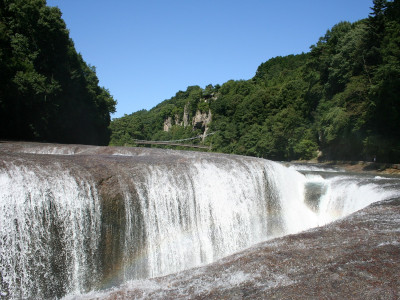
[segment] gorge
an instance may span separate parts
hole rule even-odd
[[[0,144],[0,245],[1,297],[7,299],[51,299],[64,297],[68,299],[178,298],[183,297],[230,298],[263,297],[274,287],[288,297],[290,291],[299,296],[296,286],[311,284],[312,280],[295,276],[331,267],[331,276],[320,276],[336,292],[335,279],[338,289],[348,293],[353,291],[340,288],[340,278],[353,278],[349,285],[369,291],[397,294],[400,254],[399,224],[400,218],[400,181],[399,177],[370,174],[353,174],[332,168],[323,170],[308,166],[284,164],[257,158],[222,154],[178,151],[157,149],[4,142]],[[365,271],[361,277],[353,276],[349,264],[356,264],[362,259],[361,269]],[[382,267],[385,275],[371,271],[376,264]],[[340,219],[362,209],[356,214]]]

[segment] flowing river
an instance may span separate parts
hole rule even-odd
[[[45,299],[66,297],[109,288],[131,280],[156,277],[207,264],[263,241],[323,225],[348,215],[375,202],[400,196],[400,179],[396,177],[346,173],[340,170],[297,165],[290,166],[262,159],[230,155],[139,148],[118,148],[43,144],[5,143],[0,146],[0,277],[1,299]]]

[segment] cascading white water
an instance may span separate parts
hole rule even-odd
[[[400,194],[397,188],[382,190],[380,185],[364,178],[351,176],[334,177],[325,179],[319,175],[303,174],[274,162],[263,160],[242,160],[234,158],[220,162],[205,160],[196,162],[183,168],[172,168],[168,166],[148,166],[142,170],[144,179],[136,185],[142,208],[146,243],[143,256],[147,269],[147,277],[154,277],[176,272],[199,265],[206,264],[267,239],[286,234],[296,233],[309,228],[320,226],[356,211],[374,202],[392,197]],[[316,208],[310,202],[308,192],[310,185],[317,185],[318,194]],[[140,278],[128,274],[127,279]]]
[[[318,183],[322,187],[323,191],[319,200],[319,207],[318,211],[319,225],[324,225],[337,219],[346,216],[367,206],[375,202],[391,198],[400,196],[400,192],[398,188],[398,179],[393,180],[381,178],[377,177],[373,178],[366,178],[342,175],[325,179],[313,176],[308,178],[308,182]]]
[[[271,177],[275,184],[275,193],[279,194],[276,198],[282,206],[283,229],[282,234],[292,234],[318,225],[318,217],[316,213],[311,210],[309,206],[306,205],[305,198],[305,185],[307,181],[304,175],[291,169],[283,167],[282,165],[275,163],[268,163],[266,162],[272,175]]]
[[[59,166],[54,166],[50,169],[44,169],[38,166],[19,166],[8,163],[0,174],[0,251],[1,296],[19,299],[40,298],[44,299],[76,291],[81,291],[93,286],[97,277],[95,263],[100,228],[100,208],[96,190],[92,184],[78,178]]]
[[[205,263],[209,263],[220,257],[231,253],[264,239],[267,231],[267,218],[266,189],[263,170],[252,164],[247,166],[243,163],[233,161],[225,165],[217,165],[207,162],[199,162],[180,170],[172,170],[165,166],[148,167],[145,171],[145,181],[138,186],[138,193],[140,198],[146,234],[149,272],[150,277],[167,274]]]
[[[115,275],[119,280],[110,280],[114,285],[126,280],[154,277],[209,263],[264,240],[290,233],[294,233],[335,220],[377,201],[400,195],[398,179],[393,179],[394,185],[385,179],[338,174],[327,176],[309,172],[300,173],[281,164],[261,159],[188,153],[172,154],[173,163],[146,152],[140,152],[130,157],[125,153],[117,157],[103,157],[102,166],[111,169],[118,182],[115,191],[121,194],[122,202],[111,205],[123,207],[123,230],[115,231],[114,224],[102,224],[107,200],[101,199],[98,185],[94,183],[89,174],[79,166],[84,160],[79,160],[73,170],[68,170],[61,164],[43,162],[37,165],[30,154],[28,163],[0,161],[0,246],[1,296],[11,298],[51,298],[82,293],[88,290],[110,285],[97,282]],[[121,259],[116,267],[99,265],[113,255],[113,249],[121,249]],[[56,148],[60,155],[78,155],[73,150]],[[35,150],[24,149],[25,153],[40,153]],[[101,263],[98,248],[104,249]],[[90,153],[85,153],[85,159],[90,160]],[[110,274],[98,274],[106,269]],[[34,154],[44,157],[49,154]]]
[[[289,233],[294,233],[318,225],[316,214],[305,204],[303,198],[305,177],[296,171],[288,169],[277,163],[263,160],[233,157],[216,159],[198,159],[188,164],[176,165],[144,165],[140,167],[141,176],[119,176],[120,186],[125,198],[126,220],[125,245],[138,244],[133,238],[138,228],[132,225],[132,215],[140,213],[131,205],[138,195],[140,203],[140,211],[143,221],[144,241],[140,249],[133,254],[125,253],[124,261],[128,262],[123,271],[125,280],[160,276],[208,263],[266,239]],[[133,195],[125,188],[130,185],[134,185],[137,194]],[[143,268],[142,272],[136,272],[139,265]]]
[[[308,206],[311,207],[316,214],[318,221],[318,226],[324,225],[357,211],[375,202],[400,196],[400,181],[398,177],[383,177],[364,174],[355,174],[347,173],[342,170],[333,168],[322,168],[317,166],[297,165],[288,168],[305,172],[303,183],[305,189],[304,196]]]

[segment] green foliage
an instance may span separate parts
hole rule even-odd
[[[204,140],[215,151],[255,156],[278,160],[311,159],[322,153],[322,159],[369,160],[376,155],[379,161],[399,161],[400,155],[400,1],[373,0],[372,12],[368,18],[354,23],[342,22],[334,26],[306,53],[273,58],[261,64],[251,80],[228,81],[220,86],[207,85],[203,90],[199,86],[188,87],[186,91],[179,91],[176,96],[163,102],[145,114],[141,136],[147,139],[176,139],[193,136],[201,133],[192,126],[191,120],[198,110],[204,113],[211,109],[212,117],[208,132],[217,132]],[[111,128],[113,133],[112,141],[122,143],[127,136],[136,137],[134,123],[138,121],[139,112],[113,121]],[[31,83],[23,84],[39,91],[42,83],[39,77],[32,77]],[[163,132],[164,121],[170,117],[173,125],[169,132]],[[185,111],[190,121],[185,128],[181,122]]]
[[[110,133],[108,127],[110,123],[110,113],[115,112],[116,101],[112,97],[107,89],[99,87],[95,69],[87,65],[76,51],[67,30],[59,9],[46,6],[46,0],[3,0],[0,7],[0,138],[47,141],[73,143],[100,144],[108,144]]]
[[[200,101],[202,102],[199,102],[197,106],[197,110],[199,110],[201,112],[208,112],[209,110],[209,103],[204,101]]]

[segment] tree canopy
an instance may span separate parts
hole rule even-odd
[[[116,102],[106,88],[100,87],[95,68],[86,64],[80,54],[76,51],[60,12],[58,8],[46,6],[46,0],[1,0],[0,6],[0,138],[5,139],[47,141],[69,143],[102,144],[108,144],[110,133],[108,128],[110,121],[110,113],[115,112]]]

